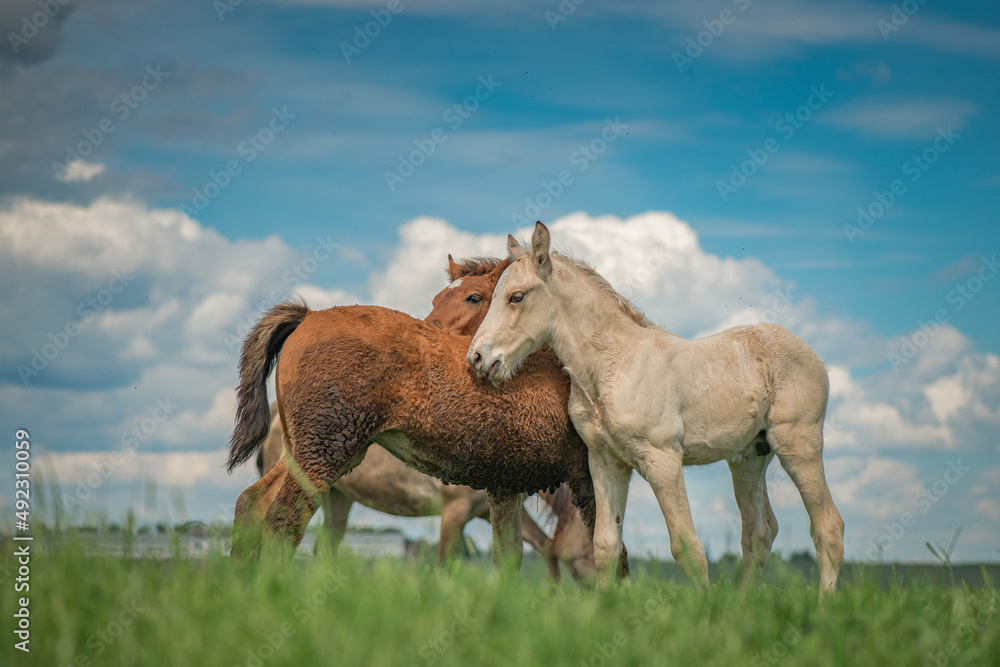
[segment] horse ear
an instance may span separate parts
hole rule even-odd
[[[450,254],[448,256],[448,263],[447,274],[449,277],[450,281],[454,281],[463,276],[465,271],[462,265],[455,262]]]
[[[540,276],[543,280],[547,278],[551,270],[551,258],[549,254],[550,248],[550,236],[546,226],[539,221],[536,224],[532,239],[531,247],[532,253],[532,261],[536,268]]]
[[[517,240],[512,234],[508,234],[507,247],[508,251],[508,255],[510,259],[514,259],[522,250],[521,246]]]

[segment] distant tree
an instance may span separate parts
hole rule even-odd
[[[793,552],[788,559],[790,563],[815,563],[816,561],[813,552],[809,550],[803,550],[801,551]]]

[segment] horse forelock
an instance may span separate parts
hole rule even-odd
[[[473,277],[485,275],[491,272],[500,264],[505,260],[489,257],[474,257],[461,260],[456,263],[459,269],[456,279],[460,281],[464,277]]]
[[[660,328],[654,322],[647,318],[643,312],[628,299],[615,290],[605,278],[583,260],[576,259],[554,250],[550,255],[563,266],[570,269],[584,277],[592,283],[601,291],[613,297],[619,309],[637,324],[647,328]]]

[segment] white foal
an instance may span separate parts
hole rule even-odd
[[[590,450],[590,465],[596,496],[595,558],[601,585],[607,585],[608,571],[620,552],[627,491],[632,469],[650,483],[667,523],[672,553],[684,572],[698,584],[707,584],[707,561],[693,525],[683,478],[683,465],[728,461],[741,514],[744,575],[763,566],[778,528],[766,494],[765,470],[775,454],[797,487],[808,513],[821,576],[820,595],[834,591],[843,558],[843,522],[832,500],[824,475],[822,430],[828,395],[828,378],[824,365],[806,344],[782,327],[766,324],[736,327],[702,339],[686,340],[654,325],[589,266],[549,250],[549,231],[538,222],[529,250],[509,236],[510,263],[496,286],[489,312],[471,343],[468,360],[480,375],[498,383],[509,377],[528,354],[546,343],[554,349],[572,380],[569,415]]]

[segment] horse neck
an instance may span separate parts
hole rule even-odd
[[[559,305],[555,309],[557,314],[553,321],[548,342],[573,380],[592,397],[597,394],[597,385],[603,373],[605,365],[618,356],[614,348],[639,326],[636,322],[619,308],[613,297],[587,277],[578,273],[570,267],[555,265],[549,281]]]

